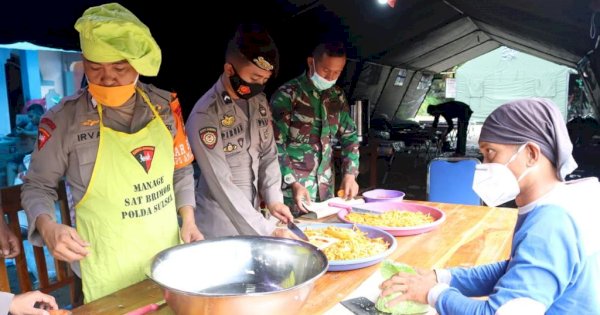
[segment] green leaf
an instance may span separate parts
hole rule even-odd
[[[385,306],[386,303],[402,294],[403,293],[396,293],[383,297],[379,297],[376,302],[375,306],[379,311],[389,313],[393,315],[410,314],[420,314],[428,312],[429,308],[428,304],[423,304],[410,301],[403,301],[389,308]],[[397,273],[401,272],[413,274],[416,274],[416,270],[407,264],[394,262],[389,260],[384,260],[380,268],[380,272],[385,280],[390,278]]]
[[[414,268],[406,264],[402,263],[400,263],[388,260],[384,260],[380,268],[380,271],[384,279],[386,280],[390,278],[397,273],[402,272],[412,274],[416,274],[416,272]]]

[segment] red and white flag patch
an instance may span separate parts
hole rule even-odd
[[[131,151],[131,153],[139,163],[145,171],[147,173],[149,172],[152,163],[155,150],[155,146],[142,146]]]
[[[38,130],[37,145],[38,151],[42,149],[46,142],[51,138],[51,134],[46,130],[45,129],[40,127]]]
[[[56,125],[55,124],[51,119],[45,117],[41,119],[40,124],[44,124],[48,126],[52,130],[56,129]]]

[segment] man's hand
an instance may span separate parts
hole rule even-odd
[[[302,203],[303,201],[307,204],[310,205],[311,203],[311,199],[309,191],[301,184],[299,182],[295,182],[291,185],[293,194],[293,199],[297,208],[301,211],[305,213],[309,213],[307,208],[306,210]]]
[[[355,179],[355,175],[346,174],[343,178],[340,187],[340,191],[344,191],[344,196],[341,198],[347,199],[351,199],[355,197],[358,193],[359,187]]]
[[[57,223],[48,215],[40,215],[36,221],[36,226],[52,255],[57,259],[68,262],[78,261],[84,258],[88,255],[89,251],[85,248],[91,245],[80,237],[75,229],[66,225]]]
[[[273,231],[272,236],[276,237],[285,238],[296,240],[302,240],[287,228],[277,228]]]
[[[20,248],[19,241],[16,235],[9,228],[3,220],[0,224],[0,253],[1,257],[6,258],[13,258],[17,256],[20,252]]]
[[[276,202],[271,204],[267,205],[267,207],[271,214],[272,215],[279,219],[281,222],[286,223],[293,221],[293,216],[290,211],[289,207],[288,207],[284,204],[280,202]]]
[[[393,276],[389,279],[383,282],[380,286],[381,292],[381,296],[384,297],[394,293],[403,293],[387,303],[390,308],[402,301],[412,301],[424,304],[428,304],[427,297],[429,290],[437,284],[437,279],[434,271],[417,269],[417,274],[399,273]]]
[[[183,206],[179,209],[179,213],[182,218],[181,237],[184,243],[188,243],[196,241],[205,240],[203,235],[198,228],[195,222],[194,209],[190,206]]]
[[[48,315],[48,312],[44,309],[58,309],[58,306],[56,302],[54,297],[43,293],[39,291],[33,291],[14,296],[9,308],[9,313],[15,315]],[[39,302],[41,308],[36,308],[33,306]]]

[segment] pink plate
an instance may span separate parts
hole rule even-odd
[[[434,222],[422,225],[410,227],[375,227],[385,231],[395,236],[404,236],[424,233],[432,230],[438,227],[441,223],[445,221],[445,216],[444,212],[436,208],[424,205],[406,202],[376,202],[372,203],[365,203],[367,204],[356,206],[362,209],[367,209],[376,212],[384,212],[394,210],[403,210],[415,212],[420,212],[426,214],[430,214],[435,220]],[[342,221],[348,223],[353,223],[345,219],[346,215],[351,211],[349,207],[338,212],[338,218]]]

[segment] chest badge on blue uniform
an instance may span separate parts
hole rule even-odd
[[[265,115],[266,117],[267,113],[266,108],[262,105],[259,106],[259,111],[260,115],[264,117]]]
[[[227,153],[234,151],[236,148],[237,150],[237,145],[230,143],[229,143],[224,147],[223,148],[224,152]]]
[[[225,127],[232,127],[235,122],[235,117],[231,115],[224,115],[222,120],[221,121],[221,125]]]

